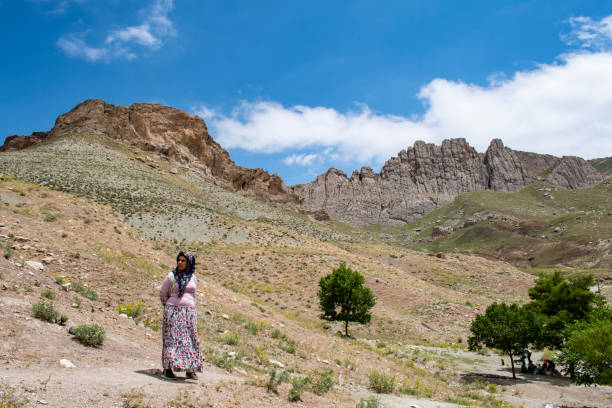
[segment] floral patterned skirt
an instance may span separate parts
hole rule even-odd
[[[166,305],[164,309],[162,328],[163,335],[162,360],[163,368],[168,370],[168,368],[179,371],[202,372],[202,357],[198,340],[197,325],[197,316],[195,307],[181,307],[170,305]]]

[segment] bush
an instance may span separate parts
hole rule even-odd
[[[378,393],[392,393],[395,387],[396,383],[395,377],[389,376],[376,370],[370,371],[369,380],[370,381],[369,388]]]
[[[239,341],[240,337],[238,333],[234,332],[227,332],[224,338],[225,343],[229,345],[237,345]]]
[[[10,242],[7,242],[4,248],[4,250],[3,255],[5,259],[7,259],[11,258],[13,254],[13,250],[11,245]]]
[[[293,402],[296,401],[301,400],[301,396],[305,390],[310,381],[309,377],[303,376],[294,376],[291,381],[293,387],[289,391],[288,396],[288,400]]]
[[[297,349],[297,343],[294,341],[288,338],[282,338],[279,343],[279,348],[280,348],[288,353],[292,354],[296,354],[295,353]]]
[[[95,301],[99,299],[98,293],[94,290],[77,282],[76,282],[72,284],[72,289],[86,298]]]
[[[381,407],[379,398],[373,395],[367,398],[361,398],[359,402],[357,403],[356,408],[377,408]]]
[[[54,292],[49,289],[47,289],[41,293],[41,297],[42,297],[46,298],[50,300],[54,300],[56,297],[54,293]]]
[[[275,339],[279,338],[284,337],[284,336],[280,330],[278,329],[274,329],[271,334],[271,337]]]
[[[105,329],[100,325],[94,323],[90,324],[83,324],[78,326],[73,329],[73,333],[80,342],[88,346],[95,346],[102,345],[105,339]]]
[[[245,326],[246,329],[252,333],[250,334],[256,335],[260,329],[260,325],[255,322],[249,320]]]
[[[276,369],[272,369],[269,373],[269,378],[266,387],[269,391],[278,394],[277,389],[279,385],[288,380],[288,376],[287,372],[283,371],[279,373]]]
[[[335,383],[333,376],[333,370],[331,369],[323,370],[316,370],[311,376],[311,388],[312,392],[318,395],[324,394],[330,391],[333,387]]]
[[[52,303],[43,301],[42,300],[32,306],[32,310],[34,317],[38,318],[42,320],[50,322],[54,322],[60,317],[60,313],[57,311]]]
[[[222,355],[218,356],[216,354],[212,354],[210,357],[211,362],[217,366],[217,367],[222,368],[228,371],[228,372],[232,372],[234,367],[235,361],[231,358],[229,357],[228,353],[224,352]]]
[[[54,215],[49,213],[45,215],[44,220],[46,222],[53,222],[57,220],[57,217]]]
[[[135,320],[141,317],[145,313],[144,307],[144,303],[140,301],[130,304],[118,304],[117,310],[120,314],[124,314],[134,319]]]

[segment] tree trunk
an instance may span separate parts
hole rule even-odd
[[[514,379],[516,379],[515,372],[515,368],[514,364],[513,357],[512,353],[509,353],[512,369],[513,380]]]
[[[348,339],[349,334],[348,333],[348,321],[349,320],[345,321],[345,335]]]

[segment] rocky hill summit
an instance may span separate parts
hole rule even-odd
[[[275,174],[271,175],[262,169],[249,169],[235,165],[227,152],[211,137],[203,120],[199,117],[171,107],[148,103],[135,103],[129,106],[117,106],[107,103],[100,99],[85,100],[68,112],[57,117],[54,128],[47,132],[35,132],[29,136],[8,136],[0,151],[8,151],[19,150],[42,142],[52,137],[71,134],[87,134],[102,135],[145,151],[156,152],[167,158],[171,162],[199,169],[218,185],[235,192],[269,201],[288,202],[298,202],[297,197],[291,194],[281,178]]]
[[[363,167],[360,172],[354,171],[350,178],[341,170],[331,168],[311,183],[294,186],[292,191],[303,200],[303,204],[311,209],[325,211],[330,217],[355,226],[365,226],[377,224],[404,225],[450,202],[457,194],[488,189],[500,191],[516,191],[539,179],[556,187],[575,189],[589,187],[602,181],[602,175],[588,162],[580,158],[571,156],[557,157],[513,150],[504,146],[501,140],[494,139],[484,154],[479,153],[462,138],[446,140],[439,146],[418,141],[410,148],[400,151],[397,157],[393,157],[386,162],[378,174],[368,167]]]

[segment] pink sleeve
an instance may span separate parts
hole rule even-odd
[[[170,280],[169,280],[168,276],[166,276],[162,283],[160,290],[160,300],[164,306],[166,302],[169,297],[169,291],[171,284]]]

